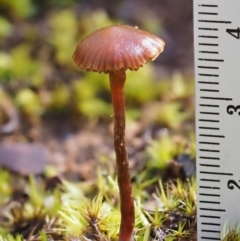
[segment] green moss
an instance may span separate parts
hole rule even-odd
[[[1,37],[5,37],[10,36],[8,35],[12,32],[13,28],[12,24],[6,19],[0,16],[0,35]]]
[[[51,108],[53,108],[55,110],[62,111],[66,110],[68,104],[71,96],[69,88],[67,88],[67,86],[63,84],[58,84],[60,85],[57,85],[52,93],[51,98]]]
[[[26,114],[30,116],[38,116],[42,114],[43,110],[43,109],[39,96],[31,90],[29,89],[21,89],[17,94],[15,98],[15,102],[20,109]]]
[[[228,221],[226,222],[225,223],[223,229],[221,233],[221,240],[224,241],[239,241],[240,239],[240,225],[236,223],[234,227],[231,227],[231,226]]]
[[[126,100],[131,103],[133,101],[139,104],[141,104],[146,103],[155,99],[158,94],[159,87],[158,83],[153,80],[153,68],[152,68],[150,63],[145,66],[137,71],[127,71],[126,81],[125,88]]]
[[[39,73],[41,71],[41,67],[40,63],[36,60],[33,60],[30,55],[31,49],[32,48],[29,44],[23,43],[25,44],[20,44],[16,47],[12,49],[10,54],[11,56],[11,78],[20,81],[25,79],[25,81],[29,80],[30,79],[31,81],[32,76]]]
[[[14,0],[9,1],[7,0],[0,0],[0,4],[1,8],[6,10],[11,11],[15,14],[17,18],[24,18],[28,17],[32,14],[34,9],[32,4],[31,1],[32,0],[20,0],[22,1]]]
[[[48,41],[53,44],[56,49],[55,58],[56,62],[62,65],[70,65],[74,64],[70,61],[72,59],[72,55],[74,51],[77,44],[77,33],[78,29],[76,16],[75,16],[71,10],[62,10],[55,13],[53,13],[49,21],[51,26],[52,31],[50,35],[49,36]]]
[[[110,117],[111,113],[111,106],[108,102],[107,104],[106,102],[96,98],[91,98],[93,99],[82,100],[84,101],[79,102],[77,106],[80,113],[81,113],[85,116],[86,116],[91,120],[95,120],[100,117]]]

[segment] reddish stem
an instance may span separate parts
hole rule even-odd
[[[121,71],[120,71],[110,73],[110,84],[112,99],[114,115],[114,144],[116,156],[118,182],[120,194],[121,223],[120,228],[119,237],[119,241],[130,241],[131,239],[134,226],[134,205],[133,201],[132,192],[131,182],[129,168],[127,153],[125,146],[125,106],[124,85],[126,76],[125,72]]]

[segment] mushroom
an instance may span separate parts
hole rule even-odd
[[[163,51],[165,44],[163,40],[152,34],[134,27],[123,25],[114,25],[96,30],[81,41],[74,52],[73,59],[80,68],[86,71],[91,71],[109,73],[111,94],[114,114],[114,145],[116,156],[118,182],[120,194],[120,201],[121,221],[119,235],[119,241],[130,241],[131,239],[134,226],[134,207],[129,167],[127,153],[125,146],[125,105],[124,86],[127,69],[133,70],[137,70],[148,62],[153,60]]]

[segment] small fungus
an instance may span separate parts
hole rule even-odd
[[[73,57],[74,62],[82,69],[86,71],[91,71],[108,73],[110,78],[110,84],[114,116],[114,144],[116,156],[118,182],[120,194],[121,221],[119,235],[119,241],[131,241],[134,225],[134,206],[132,194],[132,190],[129,167],[127,153],[125,145],[125,106],[124,85],[126,77],[126,70],[137,70],[148,62],[154,60],[163,51],[165,44],[160,38],[152,34],[134,27],[123,25],[115,25],[113,26],[105,27],[95,31],[86,37],[80,42],[75,51]]]

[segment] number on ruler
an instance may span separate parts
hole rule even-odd
[[[227,113],[231,115],[232,115],[238,111],[238,115],[240,115],[240,105],[235,106],[233,105],[228,105],[227,108]]]
[[[240,39],[240,28],[236,28],[238,29],[226,29],[227,34],[228,33],[237,39]]]
[[[238,187],[236,188],[240,189],[240,187],[235,180],[229,180],[227,184],[228,188],[232,190],[235,188],[233,187]]]

